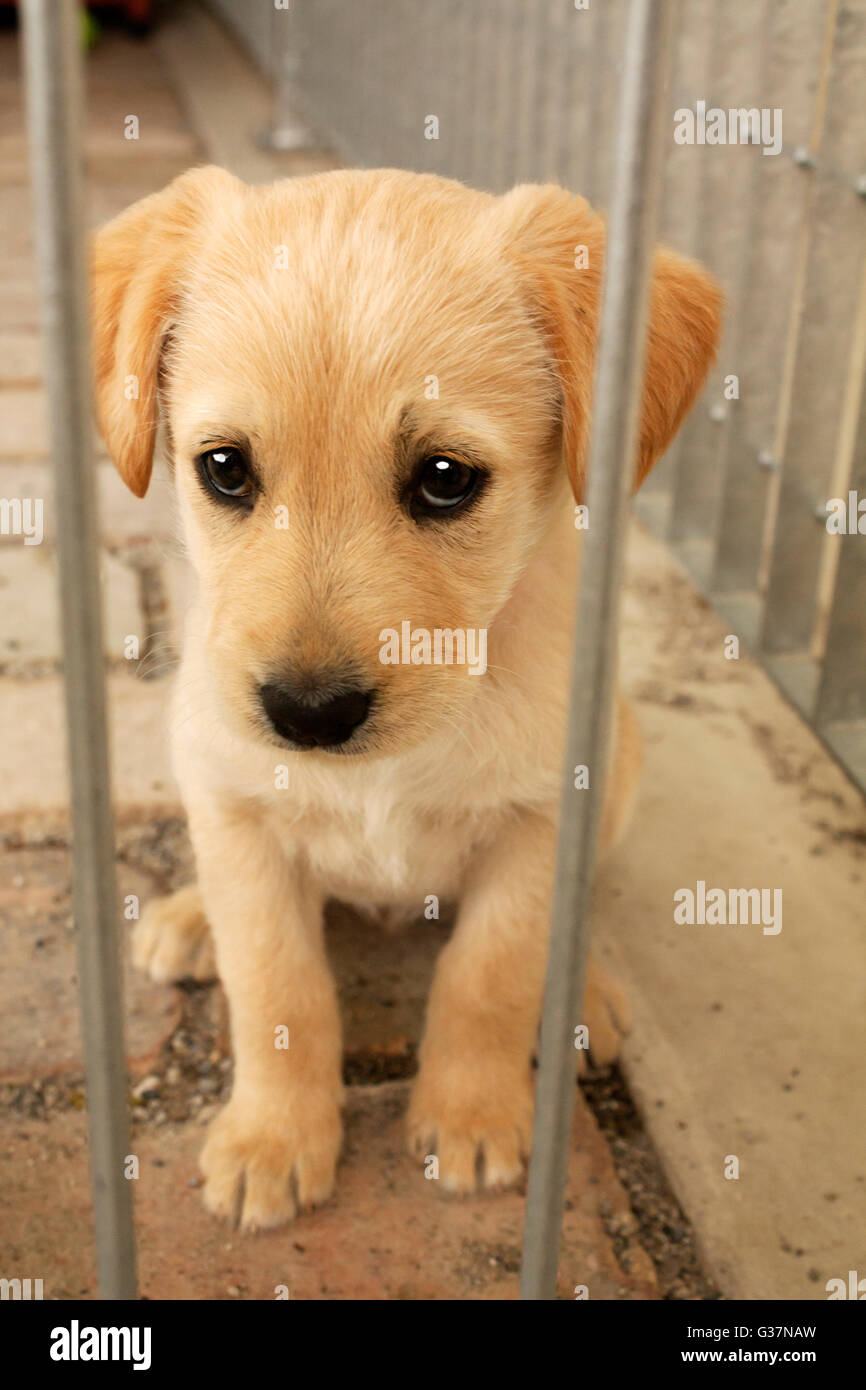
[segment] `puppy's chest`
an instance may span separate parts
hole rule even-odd
[[[458,818],[425,815],[404,807],[386,806],[373,798],[331,807],[308,806],[300,817],[276,817],[279,831],[289,853],[301,851],[327,894],[364,905],[394,905],[422,911],[431,894],[441,899],[456,899],[474,842],[470,826]]]

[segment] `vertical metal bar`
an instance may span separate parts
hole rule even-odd
[[[722,493],[722,464],[726,422],[731,410],[725,399],[725,376],[737,372],[736,329],[743,300],[744,272],[756,209],[755,186],[764,156],[759,145],[730,143],[702,150],[704,204],[698,230],[697,257],[719,277],[729,304],[719,356],[709,373],[701,400],[682,430],[670,532],[680,556],[703,584],[709,579]],[[748,6],[732,7],[715,2],[713,20],[711,83],[707,104],[727,110],[752,107],[752,94],[762,90],[767,0],[753,0]]]
[[[850,393],[859,402],[852,469],[839,493],[847,511],[845,530],[832,537],[838,553],[816,713],[818,727],[837,721],[866,721],[866,543],[866,520],[859,514],[858,505],[866,496],[866,266],[865,262],[861,283],[854,369]]]
[[[681,254],[696,256],[702,198],[701,169],[705,162],[705,150],[697,145],[680,144],[672,139],[665,154],[664,167],[664,194],[660,218],[659,235],[665,243]],[[713,53],[713,11],[716,0],[679,0],[675,15],[676,36],[669,106],[672,121],[674,112],[682,106],[694,109],[697,98],[706,97],[711,85],[710,73]]]
[[[541,46],[543,30],[551,21],[550,15],[541,15],[537,0],[523,0],[518,27],[513,37],[518,53],[517,85],[515,94],[518,110],[515,175],[515,183],[539,179],[537,162],[539,123],[539,100],[538,89],[541,78]]]
[[[745,243],[746,268],[741,311],[734,326],[735,348],[728,368],[739,373],[740,399],[730,404],[731,418],[725,442],[724,488],[712,590],[737,596],[725,604],[725,612],[739,611],[738,631],[752,641],[757,612],[759,579],[770,490],[776,458],[776,421],[786,353],[777,346],[785,343],[790,329],[791,309],[799,303],[799,248],[807,207],[808,178],[792,157],[795,150],[818,149],[814,133],[821,86],[822,37],[826,21],[822,2],[804,6],[775,6],[769,16],[766,72],[761,87],[761,105],[784,112],[784,140],[781,154],[759,160],[759,186],[754,195],[756,220],[753,234]]]
[[[84,242],[82,148],[83,102],[76,0],[27,0],[24,6],[27,91],[37,240],[42,286],[47,381],[55,480],[74,858],[74,900],[90,1133],[90,1154],[100,1296],[128,1300],[136,1296],[130,1187],[122,1169],[128,1143],[117,903],[106,725],[96,503],[93,464],[87,285]]]
[[[310,129],[300,116],[302,101],[299,84],[304,68],[301,34],[296,6],[289,10],[277,9],[274,5],[270,14],[268,59],[272,76],[272,94],[270,127],[260,133],[259,141],[266,148],[282,151],[311,149],[315,143]]]
[[[359,45],[356,54],[359,76],[359,101],[356,130],[354,137],[357,162],[364,168],[375,167],[377,160],[370,154],[378,139],[375,117],[375,105],[378,95],[374,85],[373,72],[376,56],[374,50],[377,39],[377,22],[381,8],[378,4],[356,5],[360,21]]]
[[[414,170],[418,168],[418,143],[423,137],[423,114],[418,107],[419,98],[424,89],[426,56],[421,43],[423,19],[420,10],[409,0],[400,0],[400,4],[390,17],[395,37],[391,52],[392,70],[386,77],[388,88],[394,95],[394,103],[390,115],[396,137],[394,148],[394,162],[399,167]]]
[[[866,62],[866,0],[851,0],[835,9],[836,26],[827,91],[827,106],[817,164],[808,176],[813,181],[808,262],[786,432],[784,457],[761,643],[765,653],[786,659],[767,663],[784,684],[785,672],[807,667],[819,607],[822,558],[828,534],[815,520],[815,507],[833,494],[845,461],[838,452],[844,425],[846,385],[856,327],[857,302],[851,288],[859,285],[866,252],[866,202],[858,193],[857,181],[863,173],[864,66]],[[811,714],[811,690],[804,701]]]
[[[494,192],[504,192],[513,182],[516,165],[519,113],[514,91],[518,76],[519,55],[516,37],[520,23],[521,0],[502,0],[499,19],[496,100],[492,124],[492,145],[494,156],[492,160],[489,185]]]
[[[599,10],[591,6],[588,10],[570,10],[566,30],[565,102],[557,114],[559,133],[558,163],[563,172],[563,181],[575,192],[589,197],[590,167],[594,136],[593,123],[595,113],[592,101],[592,90],[598,63],[598,40]]]
[[[718,427],[708,419],[709,380],[713,372],[712,367],[700,399],[687,423],[689,428],[680,430],[658,467],[651,472],[638,503],[638,512],[645,517],[654,491],[666,492],[663,504],[656,503],[656,519],[663,525],[662,535],[682,542],[693,538],[682,518],[694,512],[705,522],[709,508],[704,505],[706,486],[697,490],[709,471],[712,486],[712,449],[718,434]],[[673,141],[666,162],[666,178],[671,181],[670,193],[666,192],[662,216],[662,235],[674,248],[708,263],[715,249],[712,236],[720,210],[713,204],[715,186],[721,187],[701,145],[676,146]],[[683,24],[680,59],[675,70],[676,98],[673,108],[687,107],[694,110],[697,99],[708,100],[718,94],[720,30],[725,22],[719,0],[691,0],[680,7]],[[692,469],[691,460],[697,452],[703,465]]]
[[[474,28],[477,21],[477,8],[458,1],[451,6],[444,32],[448,56],[447,67],[451,79],[446,109],[445,128],[439,135],[444,142],[445,166],[442,172],[451,178],[464,179],[467,175],[467,167],[471,154],[472,91],[474,82],[473,47]]]
[[[417,82],[413,82],[414,94],[413,140],[417,151],[413,166],[420,172],[442,172],[442,140],[428,138],[426,127],[427,118],[433,114],[441,119],[444,115],[442,73],[447,62],[444,50],[443,24],[439,6],[425,5],[418,10],[416,20],[419,26],[419,50],[421,57]]]
[[[598,208],[606,211],[611,193],[610,176],[617,136],[619,111],[618,95],[622,87],[628,6],[625,0],[619,0],[619,4],[596,6],[592,61],[586,97],[588,105],[586,184],[580,191]]]
[[[471,155],[468,168],[468,177],[473,186],[483,188],[489,184],[490,164],[489,153],[490,147],[489,114],[493,105],[496,74],[494,65],[496,53],[495,40],[495,0],[478,0],[475,60],[473,73],[474,89],[472,101],[471,132]]]
[[[682,145],[671,139],[665,159],[662,208],[659,232],[660,240],[675,250],[692,257],[696,255],[699,223],[705,184],[705,150],[697,145]],[[710,86],[709,73],[713,49],[712,14],[713,0],[679,0],[675,16],[676,38],[669,108],[672,114],[682,108],[694,109],[697,98],[705,98]],[[636,499],[635,510],[657,535],[666,537],[669,529],[682,435],[678,433],[666,452],[646,478]]]
[[[572,687],[535,1115],[520,1296],[531,1300],[555,1297],[563,1204],[573,1112],[577,1054],[573,1032],[583,988],[596,843],[603,796],[616,661],[618,618],[628,496],[637,445],[653,243],[659,203],[665,99],[671,63],[673,6],[670,0],[631,0],[606,256],[604,300],[595,391],[588,491],[590,525],[584,544],[572,672]],[[575,795],[571,770],[577,763],[592,767],[590,789]]]
[[[603,197],[608,193],[606,174],[610,166],[611,149],[606,140],[608,125],[607,117],[611,115],[615,98],[610,91],[614,85],[612,76],[611,29],[612,22],[610,6],[595,7],[592,21],[593,29],[592,39],[593,43],[592,59],[585,96],[586,108],[584,131],[585,148],[582,187],[578,190],[594,204],[601,206]]]
[[[307,0],[305,24],[307,28],[306,43],[308,57],[307,68],[311,71],[313,100],[322,117],[332,145],[341,155],[352,161],[358,153],[356,143],[358,92],[358,48],[357,37],[362,20],[359,6],[341,7],[333,0]]]
[[[538,63],[540,67],[538,82],[540,109],[539,137],[534,159],[536,178],[540,181],[564,182],[561,147],[563,129],[571,115],[568,99],[568,83],[572,70],[571,51],[575,19],[580,17],[573,4],[567,5],[558,0],[547,12],[540,23]]]

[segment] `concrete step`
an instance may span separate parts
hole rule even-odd
[[[866,971],[866,821],[862,799],[813,734],[752,659],[725,660],[724,640],[731,628],[713,614],[664,547],[636,526],[632,538],[621,646],[623,679],[635,696],[647,754],[639,801],[628,838],[601,872],[595,919],[613,967],[629,985],[636,1023],[625,1054],[628,1080],[675,1191],[692,1222],[711,1273],[728,1298],[826,1298],[825,1282],[866,1262]],[[701,880],[710,888],[782,890],[782,930],[765,934],[762,925],[677,925],[673,893]],[[725,1177],[732,1156],[739,1162],[739,1178]]]

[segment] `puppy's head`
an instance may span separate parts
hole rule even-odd
[[[604,245],[604,225],[584,201],[552,186],[524,186],[499,199],[438,178],[393,171],[337,172],[251,189],[216,168],[194,170],[123,214],[97,234],[93,261],[97,406],[102,430],[116,466],[137,496],[147,489],[158,422],[165,426],[188,547],[200,581],[208,659],[225,715],[238,728],[300,748],[363,754],[395,752],[462,717],[479,687],[481,634],[494,626],[561,502],[565,469],[576,497],[582,497]],[[656,258],[637,486],[669,442],[699,389],[715,349],[720,293],[702,269],[664,250]]]

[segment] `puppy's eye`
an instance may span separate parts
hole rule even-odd
[[[227,446],[207,451],[197,459],[199,469],[208,487],[222,498],[247,505],[251,505],[254,489],[254,483],[247,460],[242,452],[235,447]]]
[[[433,515],[452,511],[462,506],[472,496],[479,484],[479,473],[462,462],[442,456],[435,456],[425,460],[417,475],[412,494],[412,509],[424,515]]]

